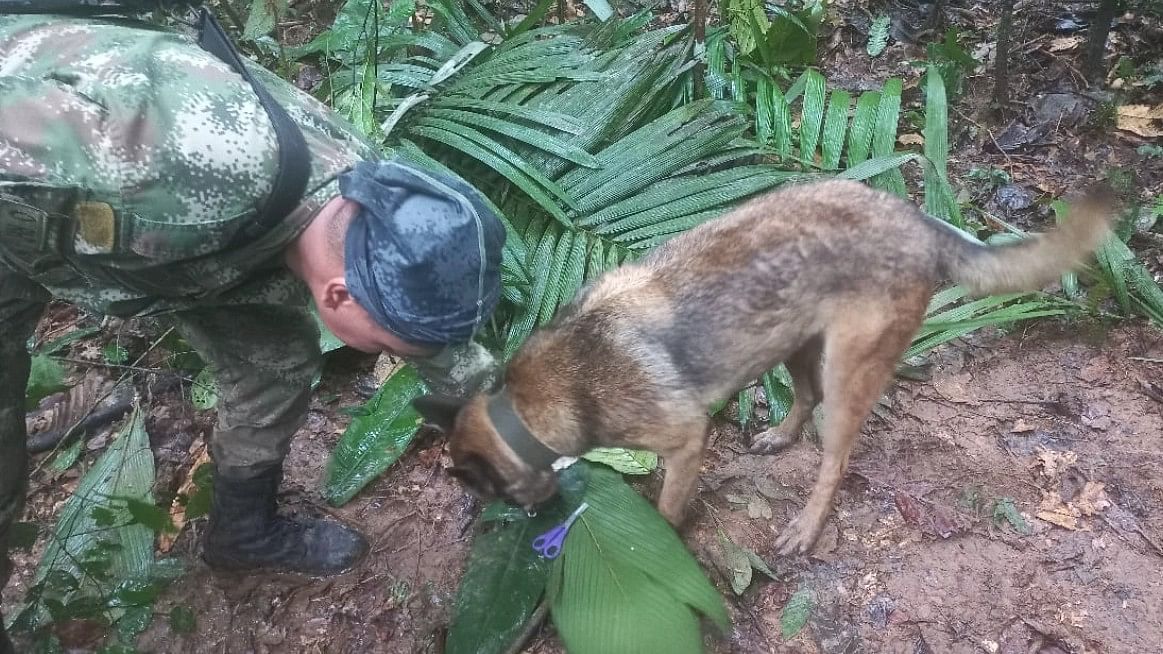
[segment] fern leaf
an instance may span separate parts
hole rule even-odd
[[[867,53],[874,58],[880,55],[887,47],[889,36],[890,17],[886,14],[882,14],[873,21],[870,29],[869,38],[867,45]]]

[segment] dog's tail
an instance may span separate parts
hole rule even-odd
[[[938,224],[945,235],[942,239],[942,271],[955,282],[967,288],[976,296],[1038,290],[1084,263],[1086,258],[1098,247],[1110,232],[1110,225],[1115,214],[1114,194],[1107,187],[1096,187],[1072,204],[1064,223],[1050,231],[1004,245],[986,246],[965,238],[951,226],[932,219],[931,223]]]

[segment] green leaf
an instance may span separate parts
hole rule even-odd
[[[883,88],[878,109],[872,145],[872,155],[878,157],[887,157],[894,153],[900,110],[902,87],[902,79],[892,78],[886,82]],[[903,176],[899,170],[893,169],[874,178],[871,183],[877,187],[903,196],[906,191]]]
[[[930,65],[925,76],[925,91],[926,101],[924,137],[924,153],[930,165],[924,166],[925,210],[931,215],[942,220],[950,221],[958,227],[962,224],[960,210],[949,185],[947,177],[947,162],[949,153],[947,103],[943,81],[935,68]]]
[[[171,609],[169,617],[169,623],[171,630],[176,633],[183,634],[193,633],[196,627],[196,619],[195,614],[192,608],[186,605],[177,605]]]
[[[84,439],[80,438],[76,438],[71,445],[56,454],[49,465],[50,469],[60,472],[64,472],[73,466],[79,458],[84,445]]]
[[[488,654],[505,652],[523,628],[544,592],[550,567],[549,561],[539,556],[532,547],[533,539],[553,526],[552,520],[541,518],[527,519],[521,511],[514,525],[482,534],[475,539],[465,573],[460,583],[452,622],[445,647],[448,654]]]
[[[806,164],[813,165],[817,145],[819,141],[821,128],[824,122],[824,117],[826,82],[823,76],[813,68],[804,72],[806,87],[801,115],[800,136],[800,158]]]
[[[781,613],[780,619],[781,633],[784,640],[789,640],[795,637],[806,624],[812,610],[812,595],[809,589],[801,587],[790,598]]]
[[[204,463],[195,470],[193,475],[195,484],[195,490],[187,499],[184,509],[184,515],[187,522],[208,514],[212,497],[213,485],[213,466],[209,463]]]
[[[194,379],[191,388],[191,400],[196,409],[203,410],[208,410],[213,408],[217,405],[218,399],[218,390],[215,378],[212,369],[208,366],[202,369]]]
[[[717,534],[724,557],[725,566],[728,572],[730,585],[735,595],[741,595],[750,585],[753,573],[753,569],[750,560],[740,547],[732,541],[727,536],[722,530],[718,529]]]
[[[821,150],[822,157],[821,167],[826,170],[834,170],[838,168],[844,145],[848,122],[848,113],[851,100],[850,94],[846,91],[836,90],[830,96],[825,122]]]
[[[612,8],[607,0],[583,0],[583,3],[592,11],[599,20],[604,22],[610,18],[614,13]]]
[[[101,331],[99,327],[93,326],[77,329],[72,331],[59,337],[36,346],[35,351],[38,354],[51,355],[56,354],[70,345],[80,340],[98,333]]]
[[[328,462],[324,492],[326,499],[334,506],[343,505],[351,499],[369,482],[385,470],[403,454],[421,424],[420,416],[411,405],[411,401],[425,391],[425,386],[413,367],[405,366],[394,373],[364,407],[366,412],[362,415],[354,418],[340,439]]]
[[[243,29],[243,38],[252,41],[270,33],[275,27],[276,21],[287,13],[287,0],[252,0],[250,11]]]
[[[115,342],[110,341],[102,349],[102,355],[106,363],[117,365],[123,365],[128,359],[129,355],[127,350],[123,347]]]
[[[594,449],[585,454],[582,458],[606,465],[624,474],[639,475],[647,474],[656,468],[658,463],[657,455],[653,452],[642,450],[633,450],[622,448],[603,448]]]
[[[154,481],[154,464],[148,436],[145,430],[144,413],[136,406],[130,419],[102,455],[81,479],[76,489],[61,509],[51,538],[36,570],[34,583],[38,583],[53,575],[66,574],[80,580],[80,588],[72,597],[96,599],[112,594],[111,580],[131,579],[147,574],[153,561],[153,531],[141,524],[128,524],[123,520],[116,526],[100,527],[93,516],[97,509],[118,513],[124,511],[123,503],[112,498],[130,498],[149,504],[153,503],[151,488]],[[90,571],[103,568],[107,573],[103,578],[95,577]],[[69,611],[84,608],[70,599]],[[101,562],[97,569],[84,565],[87,561]]]
[[[31,357],[30,373],[26,386],[26,409],[33,410],[42,399],[68,388],[64,383],[65,369],[55,360],[44,354],[38,354]]]
[[[1015,531],[1027,535],[1032,533],[1032,529],[1016,507],[1012,499],[1008,498],[1001,498],[996,501],[994,505],[993,517],[995,521],[1004,521],[1009,523]]]
[[[861,94],[858,99],[848,138],[848,151],[847,166],[852,168],[862,163],[869,157],[870,147],[875,129],[877,111],[881,100],[881,93],[876,91],[868,91]]]
[[[124,643],[132,643],[134,639],[148,628],[153,618],[153,613],[151,608],[147,606],[136,606],[128,609],[116,625],[117,637]]]
[[[762,382],[767,400],[769,411],[768,420],[769,426],[777,425],[784,419],[789,411],[794,398],[790,376],[785,367],[782,363],[781,365],[763,375]]]
[[[147,527],[157,533],[167,532],[176,533],[177,529],[171,520],[168,512],[152,503],[143,501],[130,497],[118,498],[126,503],[127,509],[134,521]]]
[[[866,48],[868,54],[872,57],[876,57],[883,53],[887,46],[889,38],[890,16],[887,14],[880,14],[872,23],[870,29],[868,42]]]
[[[313,303],[311,305],[310,312],[318,327],[320,334],[320,339],[319,341],[321,354],[326,354],[332,351],[345,347],[345,344],[327,328]]]
[[[751,422],[753,410],[753,395],[749,386],[738,392],[737,400],[738,410],[738,421],[742,429],[747,430]]]
[[[673,529],[644,498],[630,488],[615,471],[580,460],[574,467],[587,466],[590,480],[584,496],[590,508],[581,514],[567,535],[562,554],[554,563],[554,574],[561,574],[551,597],[551,615],[566,649],[574,654],[638,651],[649,652],[702,652],[702,639],[695,610],[712,619],[724,630],[730,626],[724,603]]]

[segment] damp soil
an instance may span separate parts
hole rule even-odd
[[[754,456],[744,452],[757,427],[716,421],[696,497],[681,535],[727,601],[734,627],[725,637],[707,639],[713,652],[925,653],[1143,653],[1163,649],[1163,394],[1163,332],[1137,319],[1114,322],[1050,320],[1002,331],[985,330],[936,349],[915,379],[898,378],[864,429],[823,535],[811,555],[784,559],[774,554],[774,539],[807,499],[821,456],[810,436],[778,456]],[[372,552],[356,569],[331,579],[213,574],[198,558],[203,519],[188,523],[167,551],[185,561],[189,572],[157,602],[159,617],[178,604],[193,607],[197,622],[193,634],[174,633],[160,618],[137,641],[141,652],[331,652],[440,653],[479,508],[445,472],[448,460],[442,437],[424,433],[395,465],[342,508],[328,508],[320,493],[326,460],[350,420],[343,410],[363,403],[374,360],[345,352],[331,359],[306,424],[292,446],[280,499],[285,511],[333,516],[358,526],[371,540]],[[1062,40],[1060,3],[1021,2],[1010,105],[999,110],[988,103],[989,70],[973,75],[950,109],[950,176],[975,221],[997,228],[995,217],[1027,230],[1052,223],[1048,201],[1111,172],[1127,176],[1144,200],[1163,192],[1163,166],[1147,162],[1135,149],[1150,141],[1100,121],[1103,97],[1080,91],[1081,45]],[[929,4],[890,5],[836,2],[837,19],[821,41],[821,67],[831,82],[856,92],[904,76],[906,110],[921,103],[918,71],[907,63],[924,57],[923,29]],[[173,493],[186,481],[213,424],[213,412],[193,409],[185,379],[150,397],[149,428],[158,462],[160,492]],[[731,591],[716,534],[719,530],[768,561],[777,579],[759,576],[741,596]],[[50,526],[79,476],[38,470],[24,519]],[[1159,21],[1131,21],[1113,30],[1108,60],[1123,54],[1159,58]],[[980,47],[991,42],[997,3],[950,2],[948,19]],[[780,611],[797,589],[809,589],[813,599],[808,626],[789,641],[781,637]],[[875,60],[863,51],[872,14],[883,9],[893,14],[893,41]],[[6,599],[23,595],[44,540],[29,552],[18,552]],[[76,311],[54,305],[40,327],[40,336],[76,327]],[[1163,269],[1158,236],[1134,236],[1132,245],[1154,271]],[[523,647],[529,653],[563,652],[550,626],[543,626]],[[96,633],[82,628],[61,638],[76,651],[90,651]],[[157,333],[133,322],[119,333],[143,346]],[[662,22],[687,19],[687,3],[671,3],[659,14]],[[993,168],[1009,176],[1004,184],[984,184],[973,171]],[[661,483],[661,471],[635,484],[653,501]],[[1005,142],[1033,128],[1041,131],[1028,143]],[[1132,101],[1159,104],[1147,89]],[[98,351],[77,354],[97,362]]]

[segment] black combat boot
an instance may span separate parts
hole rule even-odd
[[[312,519],[293,519],[277,515],[276,493],[282,478],[282,466],[276,466],[243,478],[224,475],[216,470],[208,526],[203,543],[203,559],[213,568],[224,570],[264,570],[294,572],[318,576],[336,574],[351,568],[368,550],[368,543],[358,532],[335,521]]]

